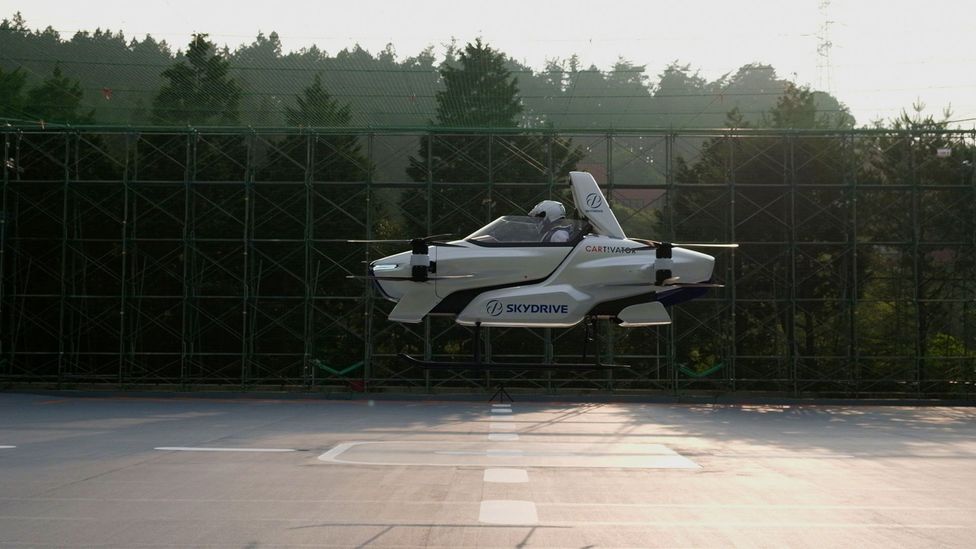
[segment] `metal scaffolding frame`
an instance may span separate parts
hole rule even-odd
[[[487,391],[502,374],[506,385],[544,392],[759,392],[785,395],[974,397],[976,357],[976,131],[829,131],[570,132],[371,130],[332,131],[98,128],[43,130],[4,128],[0,225],[0,381],[65,386],[290,388],[299,391]],[[442,317],[407,326],[385,319],[392,305],[350,274],[363,274],[366,261],[397,251],[395,247],[334,242],[344,238],[394,238],[473,230],[499,214],[520,213],[540,198],[567,197],[561,165],[570,155],[604,185],[627,234],[660,239],[740,242],[738,251],[718,253],[715,273],[728,287],[672,309],[672,326],[626,330],[602,322],[600,334],[606,359],[633,365],[627,372],[425,372],[396,360],[401,351],[446,361],[471,354],[472,332]],[[483,354],[493,360],[568,360],[581,353],[584,328],[568,329],[492,329],[482,338]]]

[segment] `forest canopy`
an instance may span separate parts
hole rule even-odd
[[[431,126],[437,115],[437,98],[460,63],[464,46],[451,42],[436,53],[433,45],[410,57],[399,56],[392,44],[374,54],[356,45],[331,55],[315,46],[285,53],[278,35],[258,33],[254,40],[235,49],[209,41],[206,34],[196,34],[187,44],[169,44],[147,35],[140,39],[110,30],[79,31],[68,39],[52,28],[31,29],[19,13],[0,23],[0,117],[9,123],[133,125],[243,125],[252,126],[335,125],[377,128]],[[664,59],[656,74],[645,65],[636,65],[622,58],[610,68],[584,67],[575,55],[565,59],[550,59],[542,69],[534,69],[499,51],[486,70],[505,70],[512,75],[520,103],[506,108],[519,110],[518,127],[556,129],[715,128],[730,125],[770,126],[769,113],[793,83],[778,76],[773,66],[752,62],[711,82],[690,64]],[[801,86],[816,114],[813,126],[821,128],[853,128],[855,121],[839,98]],[[301,119],[294,116],[310,93],[326,94],[340,116]],[[47,85],[44,105],[31,101],[33,91]],[[486,111],[497,107],[491,94],[482,94]]]

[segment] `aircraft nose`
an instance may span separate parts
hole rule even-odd
[[[687,249],[675,247],[672,254],[674,265],[673,271],[680,281],[692,283],[697,282],[705,282],[712,279],[714,266],[714,257],[703,253]]]

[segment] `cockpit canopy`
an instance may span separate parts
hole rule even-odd
[[[555,226],[568,228],[570,232],[569,241],[556,243],[546,241],[547,235],[551,234],[552,226],[546,228],[541,218],[525,216],[502,216],[468,236],[464,239],[479,244],[496,244],[519,245],[545,244],[571,246],[575,244],[584,229],[585,221],[570,219],[562,219]]]

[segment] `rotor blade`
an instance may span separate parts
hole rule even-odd
[[[707,282],[691,283],[674,282],[666,284],[660,287],[667,289],[692,288],[696,287],[707,288],[722,288],[726,286],[724,284]],[[641,283],[630,283],[606,284],[606,286],[623,287],[655,286],[649,282],[643,282]]]
[[[450,237],[454,236],[453,233],[445,233],[443,234],[430,235],[422,238],[426,241],[438,240],[442,240],[443,238]]]
[[[410,240],[398,239],[322,239],[315,239],[316,242],[326,242],[349,243],[398,243],[407,244],[411,242]]]
[[[379,280],[402,281],[412,281],[412,277],[377,276],[362,275],[347,275],[346,279],[360,279]],[[428,281],[433,280],[461,279],[474,277],[474,274],[466,274],[464,275],[452,275],[430,276],[426,277]]]
[[[606,284],[606,286],[649,286],[647,285],[654,286],[654,284],[650,282],[640,282],[636,283],[618,283]],[[678,284],[679,277],[674,276],[665,280],[665,284],[662,284],[664,287]]]
[[[736,243],[670,243],[662,242],[657,245],[649,245],[635,248],[631,248],[636,251],[656,250],[663,246],[693,248],[737,248],[740,246]]]
[[[408,244],[412,243],[413,239],[315,239],[319,242],[333,242],[356,243],[395,243]],[[449,237],[454,235],[448,234],[444,234],[440,235],[435,235],[421,238],[430,245],[451,246],[458,246],[447,242],[437,241],[433,241],[432,239],[440,237]]]
[[[687,247],[691,248],[695,247],[714,248],[737,248],[740,246],[736,243],[672,243],[673,246],[680,247]]]

